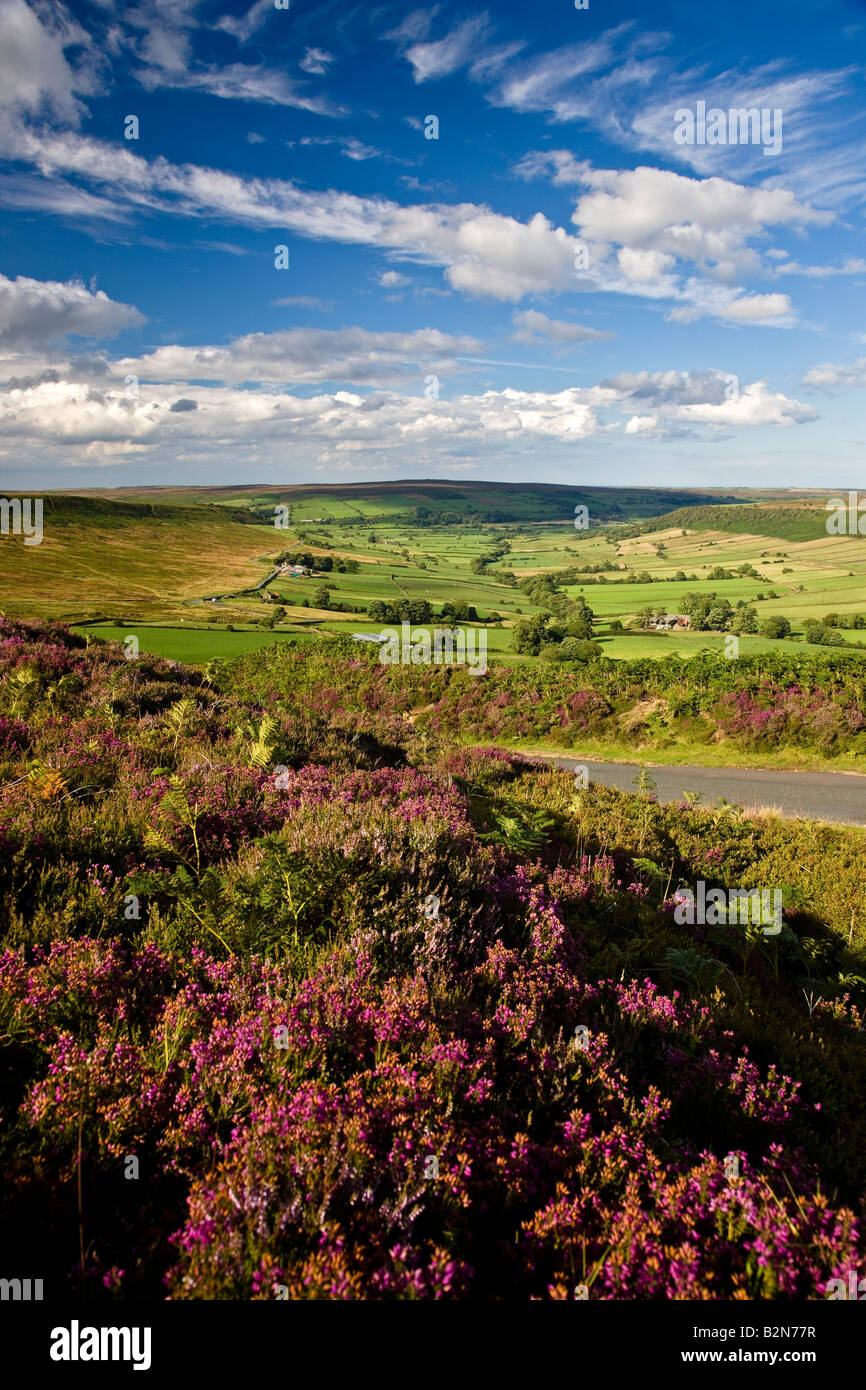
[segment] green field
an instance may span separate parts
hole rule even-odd
[[[371,630],[377,626],[365,611],[373,601],[428,600],[436,613],[443,603],[473,605],[481,622],[503,621],[486,629],[490,660],[533,660],[513,654],[511,627],[539,609],[517,583],[522,579],[577,566],[594,570],[562,590],[571,599],[582,596],[596,615],[596,637],[608,657],[654,657],[723,647],[723,634],[710,632],[609,631],[614,619],[626,626],[646,607],[677,613],[686,591],[754,604],[759,620],[780,614],[790,620],[796,641],[807,619],[866,614],[866,538],[826,534],[823,498],[763,493],[715,494],[519,485],[424,483],[282,488],[147,489],[46,497],[43,544],[26,548],[18,537],[0,537],[0,586],[5,613],[81,623],[101,620],[105,633],[139,633],[143,648],[193,662],[242,651],[293,635]],[[333,559],[332,572],[272,579],[268,588],[285,613],[273,632],[274,603],[259,589],[282,554],[305,553]],[[772,651],[786,644],[755,636],[742,636],[741,653]],[[579,500],[590,509],[590,530],[575,530],[572,513]],[[750,564],[758,574],[710,579],[714,567],[733,570]],[[500,547],[506,550],[481,573],[472,573],[472,562]],[[843,636],[852,649],[866,651],[866,632],[845,629]],[[271,525],[277,504],[290,509],[287,528]],[[357,562],[357,573],[339,573],[335,565],[347,558]],[[329,588],[328,608],[317,607],[323,584]],[[822,652],[799,641],[803,653]]]
[[[214,659],[236,656],[279,642],[292,641],[310,642],[310,636],[303,634],[279,634],[251,631],[231,632],[219,629],[189,629],[169,627],[148,627],[144,626],[124,627],[100,624],[85,627],[77,626],[72,629],[102,640],[122,642],[131,635],[137,637],[141,652],[173,660],[194,664],[203,664]]]

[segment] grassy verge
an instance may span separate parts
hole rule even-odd
[[[569,758],[577,761],[584,757],[595,761],[636,764],[647,766],[696,766],[712,768],[753,769],[847,773],[866,773],[862,758],[839,756],[827,758],[811,750],[787,748],[769,751],[745,750],[723,745],[679,744],[672,748],[656,748],[651,745],[636,746],[632,743],[598,741],[589,738],[581,741],[580,747],[565,748],[541,744],[530,740],[497,742],[496,746],[512,751],[547,758]],[[479,739],[467,739],[464,746],[478,746]]]

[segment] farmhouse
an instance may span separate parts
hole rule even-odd
[[[648,625],[652,628],[663,630],[682,630],[690,628],[690,617],[686,615],[668,614],[663,614],[651,619]]]

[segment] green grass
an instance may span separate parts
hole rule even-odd
[[[105,640],[123,642],[130,634],[137,637],[141,652],[194,665],[203,664],[213,659],[234,657],[272,645],[276,642],[308,642],[313,640],[309,634],[246,631],[230,632],[220,628],[206,629],[163,627],[101,625],[77,626],[72,629]]]

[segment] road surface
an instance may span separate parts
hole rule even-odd
[[[685,766],[648,766],[647,771],[656,784],[655,793],[661,802],[682,801],[686,792],[700,794],[700,806],[714,806],[720,798],[748,810],[762,807],[775,809],[787,817],[799,816],[813,819],[866,826],[866,775],[851,773],[792,772],[762,769]],[[639,764],[582,760],[577,758],[552,757],[545,759],[571,771],[586,766],[590,781],[632,792],[641,769]]]

